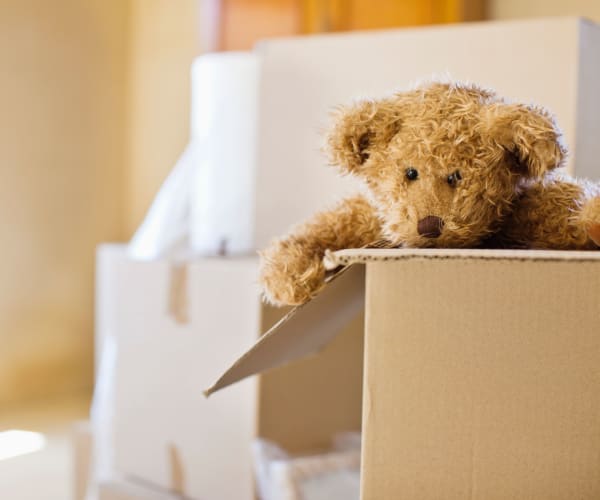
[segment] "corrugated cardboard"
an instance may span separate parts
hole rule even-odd
[[[350,178],[343,179],[328,164],[322,149],[324,131],[331,123],[330,113],[338,106],[362,98],[374,98],[407,88],[416,81],[438,76],[470,81],[494,88],[502,95],[515,100],[538,103],[549,108],[556,114],[571,152],[569,168],[578,175],[596,178],[600,177],[600,142],[596,139],[600,124],[600,27],[588,21],[576,18],[550,18],[546,19],[475,23],[382,31],[343,33],[269,40],[261,43],[258,48],[263,58],[260,109],[259,156],[256,189],[256,217],[255,238],[257,247],[262,248],[272,236],[285,232],[291,224],[304,219],[329,202],[357,188]]]
[[[172,262],[165,260],[141,262],[128,259],[124,246],[102,246],[98,254],[98,325],[111,330],[98,331],[96,335],[111,334],[116,338],[117,356],[113,415],[115,472],[126,478],[183,494],[192,499],[252,499],[254,495],[250,442],[257,436],[273,440],[291,452],[305,452],[330,446],[330,437],[338,431],[360,430],[363,340],[363,316],[354,308],[341,325],[346,332],[328,346],[323,355],[275,370],[256,380],[249,380],[208,400],[201,393],[228,361],[249,347],[286,312],[261,305],[256,284],[258,258],[206,259]]]
[[[449,250],[348,250],[329,255],[330,265],[366,263],[365,376],[363,402],[362,500],[389,498],[450,499],[600,499],[600,330],[600,252]],[[270,342],[260,342],[238,361],[213,389],[260,368],[261,359],[266,359],[265,368],[280,360],[303,356],[309,349],[296,340],[287,342],[289,331],[312,327],[301,308],[276,330],[269,332]],[[349,295],[359,296],[364,285],[347,271],[334,282]],[[331,332],[311,343],[316,349]],[[281,344],[274,350],[275,338],[281,337]]]

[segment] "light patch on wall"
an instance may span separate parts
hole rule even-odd
[[[35,432],[20,430],[7,430],[0,433],[0,460],[7,459],[41,450],[46,445],[46,439],[43,434]]]

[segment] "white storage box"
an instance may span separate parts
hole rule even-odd
[[[140,484],[115,479],[99,483],[97,500],[182,500],[181,496],[175,493],[170,493],[163,491],[159,491]]]
[[[329,447],[331,437],[338,432],[360,430],[361,416],[362,346],[362,317],[353,320],[343,335],[319,357],[276,370],[262,377],[243,382],[231,390],[207,399],[201,393],[229,362],[252,344],[284,311],[261,305],[256,287],[257,259],[206,259],[185,263],[167,261],[142,262],[128,259],[125,246],[105,245],[98,250],[97,331],[99,346],[108,335],[115,339],[116,359],[112,386],[114,392],[110,408],[98,413],[112,416],[112,439],[99,445],[108,445],[111,459],[110,472],[131,481],[140,481],[196,499],[254,499],[251,443],[256,436],[271,440],[293,453],[304,453]],[[356,308],[348,309],[350,318],[356,317]]]

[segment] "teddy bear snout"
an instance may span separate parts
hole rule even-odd
[[[429,238],[436,238],[440,236],[444,225],[444,221],[440,217],[434,216],[428,216],[418,221],[417,230],[420,235]]]

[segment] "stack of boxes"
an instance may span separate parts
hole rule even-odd
[[[206,399],[201,391],[233,359],[258,339],[261,333],[281,317],[282,312],[261,303],[256,288],[257,258],[200,259],[183,264],[166,261],[146,262],[131,261],[121,246],[104,246],[99,250],[98,261],[111,276],[111,286],[98,289],[99,313],[109,320],[98,331],[100,335],[113,336],[117,349],[112,377],[111,453],[113,470],[119,477],[153,486],[158,490],[181,493],[191,498],[253,499],[252,440],[258,436],[270,439],[295,452],[312,451],[328,446],[331,435],[338,430],[360,430],[362,359],[362,321],[358,318],[346,327],[346,333],[320,358],[311,359],[256,379],[250,379],[213,398]],[[337,375],[331,373],[331,365],[344,369]]]
[[[201,392],[286,312],[261,304],[256,288],[257,257],[140,261],[129,259],[125,247],[108,245],[98,251],[97,330],[98,356],[114,345],[114,357],[103,415],[111,415],[99,447],[112,476],[101,478],[104,498],[140,498],[139,489],[147,490],[147,498],[238,499],[255,498],[250,445],[254,437],[270,438],[292,452],[303,453],[326,447],[334,432],[364,429],[362,498],[396,498],[402,490],[409,498],[597,498],[600,473],[592,468],[600,407],[592,398],[599,385],[593,367],[600,359],[600,343],[593,334],[599,311],[600,261],[590,254],[534,253],[490,254],[416,251],[403,261],[384,263],[368,252],[342,257],[346,263],[367,262],[367,306],[364,398],[363,393],[364,275],[357,265],[334,282],[324,293],[254,348],[224,379],[227,383],[277,366],[266,374],[245,380],[206,399]],[[319,149],[330,109],[357,98],[382,95],[420,79],[447,72],[455,79],[478,82],[516,100],[541,104],[554,111],[572,152],[567,169],[580,175],[598,177],[600,152],[600,28],[583,20],[567,18],[266,40],[255,49],[261,57],[257,170],[254,189],[254,241],[257,248],[327,203],[357,187],[352,181],[339,179]],[[446,307],[425,310],[418,297],[440,304],[460,298],[461,321],[454,325]],[[288,361],[317,351],[342,329],[321,355],[287,365]],[[137,486],[138,496],[115,493],[123,483]]]

